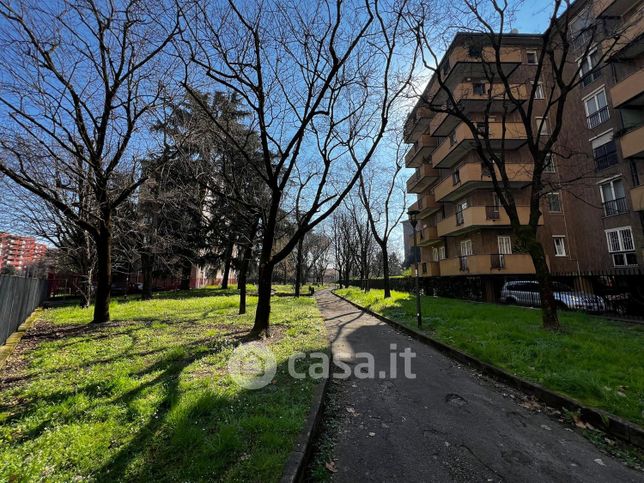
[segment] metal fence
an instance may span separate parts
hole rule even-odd
[[[43,279],[18,277],[0,275],[0,345],[4,344],[7,338],[18,328],[20,324],[26,320],[36,307],[46,299],[48,294],[48,281]]]
[[[553,291],[558,307],[565,310],[574,310],[644,321],[644,273],[637,269],[631,270],[582,273],[553,273]],[[464,276],[442,277],[420,277],[420,285],[424,294],[478,301],[539,307],[541,302],[538,285],[533,276],[525,275],[512,276]],[[391,288],[395,290],[413,292],[415,287],[413,277],[391,278]],[[368,284],[369,288],[383,289],[383,279],[371,279]],[[359,280],[351,280],[350,285],[363,287],[364,283]],[[500,255],[498,263],[505,263]]]

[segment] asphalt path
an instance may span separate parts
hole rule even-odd
[[[644,482],[644,474],[628,467],[601,451],[576,431],[552,417],[532,408],[519,394],[514,394],[443,355],[432,348],[396,330],[328,292],[318,293],[317,299],[329,333],[333,354],[352,369],[352,376],[337,382],[338,427],[331,467],[334,482],[377,481],[469,481]],[[371,353],[375,364],[373,378],[357,377],[355,370],[360,365],[360,374],[367,374],[367,356],[359,353]],[[396,360],[396,377],[391,377],[391,357]],[[415,378],[405,377],[405,363]],[[406,349],[416,357],[400,356]]]

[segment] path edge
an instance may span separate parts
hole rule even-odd
[[[7,361],[13,353],[23,337],[39,318],[42,308],[36,308],[30,315],[6,340],[4,345],[0,346],[0,370],[3,369]]]
[[[305,471],[311,460],[313,449],[313,442],[319,432],[321,426],[324,404],[331,377],[326,377],[321,382],[316,385],[310,410],[303,428],[298,436],[296,444],[292,450],[284,466],[280,483],[295,483],[303,480]],[[327,334],[327,346],[326,351],[328,355],[332,352]]]
[[[397,330],[411,336],[420,341],[433,347],[445,355],[478,370],[484,374],[523,392],[533,396],[554,408],[578,412],[581,420],[598,428],[609,434],[638,447],[644,449],[644,429],[603,410],[588,407],[573,399],[548,389],[536,383],[524,379],[467,354],[458,349],[437,340],[426,334],[383,316],[340,295],[333,290],[332,294],[350,304],[356,308],[388,324]]]

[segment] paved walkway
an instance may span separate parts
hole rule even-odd
[[[340,420],[334,455],[336,470],[333,481],[523,481],[592,482],[644,481],[644,474],[628,468],[618,461],[602,453],[582,436],[542,413],[528,411],[509,396],[509,391],[482,378],[431,348],[401,333],[327,292],[321,292],[317,299],[328,328],[334,354],[352,365],[365,361],[355,353],[368,352],[374,355],[376,374],[390,369],[390,344],[396,344],[399,353],[409,346],[417,355],[410,365],[417,379],[359,379],[354,376],[340,383],[338,392]],[[403,360],[398,356],[398,374],[403,373]]]

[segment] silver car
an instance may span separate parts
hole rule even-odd
[[[593,312],[604,312],[606,309],[606,303],[602,297],[596,295],[575,291],[570,287],[564,284],[557,282],[553,282],[553,294],[558,306],[567,309],[583,310]],[[539,286],[538,282],[534,281],[512,281],[505,283],[501,291],[501,295],[500,299],[502,303],[514,304],[537,307],[541,305]]]

